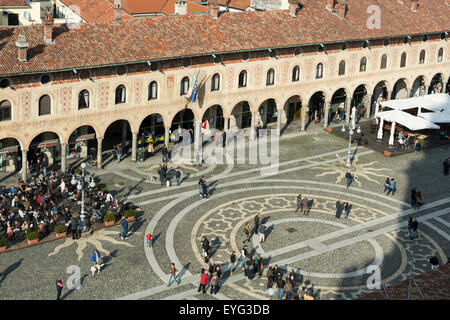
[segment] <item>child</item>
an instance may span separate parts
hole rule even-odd
[[[152,237],[151,232],[147,232],[149,233],[146,235],[147,242],[147,246],[150,247],[152,243]]]

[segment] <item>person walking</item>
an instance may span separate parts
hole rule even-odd
[[[258,254],[256,259],[255,260],[256,269],[255,272],[257,272],[258,276],[258,278],[261,278],[264,267],[263,262],[261,255]]]
[[[62,277],[58,277],[56,282],[57,296],[57,300],[61,300],[61,295],[63,288],[63,282],[61,278]]]
[[[206,270],[205,269],[201,275],[200,284],[198,290],[199,293],[202,290],[203,293],[206,294],[206,286],[208,282],[211,278],[208,274],[208,271]]]
[[[241,250],[241,257],[242,261],[241,264],[243,271],[244,269],[245,263],[245,259],[248,254],[248,249],[247,245],[244,245],[242,249]]]
[[[418,139],[416,139],[415,146],[415,152],[417,155],[420,151],[422,146],[421,145],[421,144]]]
[[[299,209],[301,214],[302,210],[302,199],[301,194],[299,194],[296,199],[296,204],[297,208],[295,212],[296,213]]]
[[[218,289],[219,277],[217,272],[213,272],[213,275],[210,282],[210,294],[217,294]]]
[[[204,199],[209,200],[208,197],[208,193],[206,181],[203,181],[203,184],[201,185],[202,189],[202,194]]]
[[[277,291],[277,296],[279,300],[282,300],[283,294],[284,293],[283,291],[286,283],[281,277],[276,280],[276,281],[278,292]]]
[[[235,275],[234,274],[236,259],[236,251],[233,251],[230,256],[230,271],[231,275]]]
[[[285,284],[283,288],[284,291],[286,295],[286,300],[290,300],[293,292],[293,287],[291,282],[290,279],[286,279]],[[281,301],[281,298],[280,299]]]
[[[147,236],[146,234],[147,245],[149,248],[152,244],[152,236],[151,232],[148,232]]]
[[[444,175],[448,175],[449,174],[449,170],[450,158],[446,159],[445,159],[443,163],[443,173]]]
[[[119,144],[116,151],[117,157],[117,163],[120,163],[122,154],[122,148]]]
[[[264,224],[261,224],[259,227],[259,231],[260,243],[264,242],[265,241],[265,237],[266,227]]]
[[[350,204],[348,202],[344,202],[343,207],[345,216],[345,220],[346,218],[348,221],[348,217],[350,209]]]
[[[203,195],[203,188],[202,186],[204,182],[204,178],[206,177],[202,176],[199,180],[198,182],[199,188],[199,193],[201,198]]]
[[[416,206],[416,193],[417,195],[416,187],[413,187],[411,191],[410,197],[411,203],[411,205],[414,209]]]
[[[180,284],[180,280],[177,280],[176,277],[176,270],[174,262],[173,264],[172,262],[170,268],[170,272],[169,279],[167,287],[171,286],[172,283],[175,282],[178,284]]]
[[[273,287],[274,277],[273,272],[273,268],[271,267],[269,267],[266,273],[266,276],[268,280],[266,287],[266,289],[271,289]]]
[[[336,201],[336,211],[335,218],[340,218],[340,216],[342,213],[343,209],[343,205],[340,199]]]
[[[305,215],[307,214],[308,210],[308,199],[306,195],[305,195],[303,199],[302,200],[302,214]]]
[[[349,187],[351,184],[353,180],[353,177],[349,169],[345,175],[345,176],[347,183],[347,189],[349,189]]]
[[[258,234],[259,227],[260,221],[261,213],[258,213],[254,218],[254,222],[255,226],[254,227],[254,234]]]
[[[122,240],[125,240],[126,236],[127,238],[128,230],[128,222],[126,217],[123,217],[122,219],[122,223],[121,236]]]
[[[204,258],[205,263],[207,263],[209,260],[209,255],[210,243],[206,236],[204,236],[201,238],[202,248],[202,254]]]
[[[180,184],[180,180],[182,172],[181,171],[179,168],[179,166],[176,170],[175,174],[177,185],[178,187]]]
[[[394,178],[391,178],[390,180],[390,184],[387,194],[388,196],[392,191],[392,194],[393,196],[396,190],[396,182]]]
[[[248,239],[244,239],[243,243],[247,242],[245,241],[250,242],[250,224],[251,223],[247,222],[244,228],[244,232],[247,238]]]
[[[79,238],[78,233],[78,221],[74,218],[72,218],[71,221],[71,227],[72,235],[72,239],[75,240]]]
[[[90,256],[90,261],[92,261],[94,266],[96,265],[100,265],[100,263],[101,255],[97,249],[95,249],[91,257]]]
[[[222,128],[222,138],[221,136],[222,142],[222,147],[225,148],[226,146],[226,133]]]
[[[383,193],[384,193],[389,189],[390,183],[390,177],[387,177],[384,184],[384,189]]]
[[[412,232],[413,218],[411,217],[409,217],[408,224],[408,234],[411,239],[412,239],[412,234],[413,230]]]
[[[417,219],[414,219],[412,223],[412,235],[411,240],[415,238],[417,238],[418,234],[417,235],[418,225],[419,225],[417,221]]]

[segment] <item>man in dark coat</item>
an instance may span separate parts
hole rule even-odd
[[[61,278],[62,277],[58,277],[56,282],[57,294],[57,300],[61,300],[61,294],[63,287],[63,282]]]
[[[335,217],[338,218],[340,218],[341,213],[342,215],[343,206],[341,200],[337,200],[336,203],[336,213]]]
[[[78,221],[74,218],[72,218],[71,222],[72,238],[74,240],[78,239]]]
[[[254,230],[254,234],[258,234],[258,231],[260,222],[260,218],[261,214],[259,212],[254,218],[254,223],[255,225]]]
[[[448,175],[449,171],[449,161],[450,159],[446,159],[443,163],[443,167],[444,175]]]

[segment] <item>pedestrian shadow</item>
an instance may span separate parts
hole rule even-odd
[[[220,247],[221,242],[219,237],[216,237],[215,239],[211,241],[211,245],[210,258],[214,256],[214,255]]]
[[[189,179],[190,175],[190,173],[187,173],[187,174],[183,176],[184,177],[180,180],[180,184]]]
[[[269,226],[268,226],[266,230],[265,236],[265,240],[268,240],[266,239],[270,236],[271,232],[274,230],[274,226],[273,224]]]
[[[316,200],[312,199],[308,201],[308,207],[306,213],[309,214],[311,210],[312,206],[313,208],[314,202]]]
[[[265,224],[268,220],[269,222],[270,217],[271,216],[266,216],[261,219],[261,224]]]
[[[20,266],[23,260],[23,258],[20,259],[20,260],[7,267],[4,272],[1,273],[0,285],[2,283],[7,276]]]
[[[152,245],[158,240],[161,235],[161,232],[159,233],[155,236],[152,237]]]
[[[135,220],[132,225],[129,231],[129,235],[127,236],[130,236],[137,232],[147,220],[148,219],[140,218],[135,218]]]
[[[188,272],[191,262],[188,262],[182,269],[175,278],[175,279],[180,280],[181,280],[181,279],[186,272],[187,270]]]
[[[71,289],[64,294],[61,298],[61,300],[63,300],[69,296],[70,294],[76,290],[76,287],[75,287]],[[84,274],[82,278],[80,280],[80,286],[84,285],[83,284],[84,279],[87,277],[87,274]]]
[[[108,256],[106,256],[102,259],[102,263],[105,265],[102,267],[102,270],[106,269],[109,265],[108,263],[113,259],[111,258],[115,258],[117,254],[118,249],[115,249],[115,250],[111,252]]]

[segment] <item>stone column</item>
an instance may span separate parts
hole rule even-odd
[[[443,85],[442,93],[447,93],[447,90],[448,82],[444,82]]]
[[[102,145],[103,137],[98,137],[97,140],[97,164],[98,168],[102,169]]]
[[[230,127],[229,123],[230,119],[231,118],[224,118],[224,131],[227,132],[229,131]]]
[[[364,101],[364,105],[366,108],[366,113],[364,114],[364,118],[366,118],[366,119],[370,117],[372,104],[372,94],[366,94],[365,98],[364,96],[365,103]]]
[[[387,93],[386,101],[393,99],[392,98],[392,94],[393,92],[388,90]]]
[[[329,110],[331,106],[331,101],[329,102],[325,102],[324,105],[324,118],[323,127],[325,130],[328,126],[329,119]]]
[[[281,135],[282,123],[282,110],[277,110],[277,115],[278,113],[277,120],[277,133],[279,137]]]
[[[61,143],[61,172],[64,173],[66,172],[66,148],[67,144],[63,143]]]
[[[165,127],[165,135],[164,142],[167,147],[169,146],[170,134],[169,132],[170,128],[171,127]]]
[[[345,103],[345,108],[346,112],[345,117],[346,117],[345,119],[347,124],[350,123],[351,107],[351,98],[346,98]]]
[[[131,161],[136,162],[137,143],[138,133],[133,132],[132,135],[132,148]]]
[[[412,88],[410,89],[406,88],[406,97],[407,99],[411,97]]]
[[[27,154],[28,150],[26,149],[22,149],[22,171],[21,176],[22,180],[26,182],[27,180]]]
[[[256,126],[256,117],[258,113],[259,112],[253,112],[251,118],[250,135],[250,139],[255,139],[256,134],[255,130]]]
[[[305,131],[306,114],[307,106],[303,106],[302,104],[301,109],[301,131]]]

